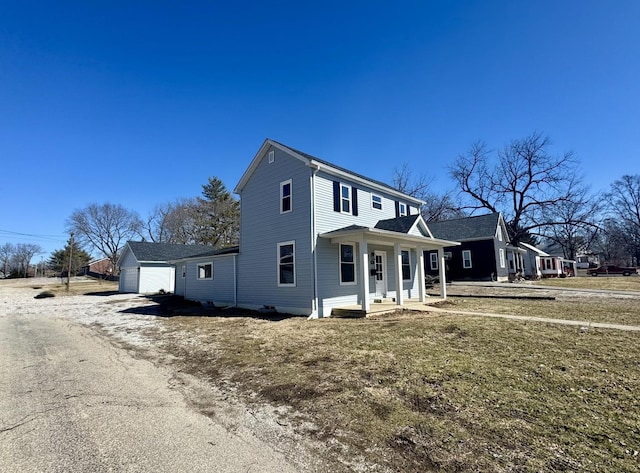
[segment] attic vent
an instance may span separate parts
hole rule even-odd
[[[274,162],[275,160],[275,153],[272,149],[268,154],[268,163],[270,164]]]

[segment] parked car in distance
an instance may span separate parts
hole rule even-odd
[[[632,274],[637,274],[639,269],[632,267],[623,267],[611,264],[607,264],[593,269],[589,269],[588,273],[592,276],[605,275],[613,275],[620,274],[624,276],[629,276]]]

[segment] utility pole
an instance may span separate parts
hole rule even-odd
[[[72,263],[73,241],[74,233],[72,232],[70,233],[69,248],[69,259],[68,272],[67,283],[66,292],[69,292],[70,286],[70,279]]]

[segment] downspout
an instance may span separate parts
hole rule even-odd
[[[317,262],[316,239],[316,232],[315,191],[315,176],[319,169],[319,166],[314,164],[310,164],[312,170],[310,186],[311,198],[311,247],[313,258],[313,289],[312,312],[308,319],[314,319],[319,318],[318,295],[317,278]]]
[[[236,268],[237,254],[233,254],[233,267],[234,295],[234,307],[237,307],[237,273]]]

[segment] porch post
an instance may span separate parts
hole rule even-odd
[[[402,278],[402,260],[400,243],[396,242],[394,246],[395,253],[396,269],[395,285],[396,289],[396,302],[399,306],[403,304]]]
[[[419,295],[419,299],[421,303],[425,303],[425,285],[424,262],[424,250],[421,246],[416,249],[417,255],[417,261],[418,267],[416,272],[418,280]]]
[[[439,267],[440,288],[440,292],[441,298],[445,299],[447,298],[446,289],[446,277],[444,251],[443,247],[438,247],[438,258],[440,262]]]
[[[370,308],[369,293],[369,264],[368,245],[366,239],[362,238],[360,242],[361,265],[361,283],[362,291],[361,295],[362,299],[361,307],[364,312],[369,312]]]

